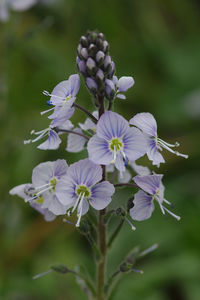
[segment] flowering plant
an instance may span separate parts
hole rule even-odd
[[[40,114],[49,114],[47,118],[51,121],[48,127],[40,131],[33,130],[31,134],[36,138],[25,140],[25,144],[39,142],[38,148],[44,150],[55,150],[59,148],[63,134],[67,132],[68,136],[66,151],[75,153],[87,148],[88,157],[70,165],[63,159],[41,163],[33,169],[31,183],[23,184],[13,188],[9,194],[20,196],[35,209],[43,215],[46,221],[52,221],[58,216],[63,216],[63,221],[75,226],[88,239],[94,252],[96,267],[96,285],[83,271],[70,269],[62,265],[52,267],[49,271],[35,276],[37,278],[47,273],[54,271],[62,273],[71,273],[76,276],[80,284],[87,293],[89,298],[98,300],[109,299],[119,275],[131,272],[142,272],[133,267],[137,258],[145,255],[156,248],[156,244],[144,251],[139,253],[135,251],[127,256],[114,274],[107,278],[106,269],[106,259],[107,253],[125,221],[130,225],[132,230],[136,229],[134,221],[142,221],[151,217],[154,209],[154,202],[157,202],[162,214],[169,214],[178,220],[181,218],[165,207],[165,204],[171,206],[170,202],[164,198],[164,187],[162,181],[163,175],[150,172],[149,168],[136,164],[137,159],[147,154],[149,160],[158,167],[165,161],[161,153],[164,148],[177,156],[188,157],[172,149],[180,144],[169,144],[158,137],[156,121],[152,114],[146,112],[137,114],[128,121],[119,114],[112,110],[113,105],[117,98],[125,102],[126,97],[124,93],[134,85],[134,79],[129,76],[124,76],[118,79],[115,75],[115,65],[109,53],[109,45],[102,33],[94,32],[87,32],[86,36],[82,36],[78,48],[76,61],[79,73],[71,75],[68,79],[57,84],[51,93],[43,91],[44,95],[48,97],[47,104],[51,107]],[[83,77],[86,85],[92,97],[96,110],[92,113],[76,103],[80,85],[80,73]],[[119,187],[131,187],[135,193],[133,197],[124,203],[124,207],[119,207],[114,203],[109,210],[109,203],[114,202],[113,197]],[[75,128],[70,119],[78,108],[88,116],[84,123],[80,123]],[[107,229],[110,224],[110,219],[115,216],[119,219],[117,226],[107,239]],[[73,214],[77,215],[75,224],[69,219]],[[133,171],[136,175],[132,178]]]

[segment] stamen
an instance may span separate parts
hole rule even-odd
[[[156,139],[160,142],[161,142],[167,146],[172,147],[179,147],[180,145],[180,143],[176,142],[174,143],[176,144],[171,144],[166,142],[163,140],[159,138]]]
[[[38,135],[39,136],[34,139],[25,140],[24,143],[25,144],[33,143],[41,139],[45,136],[48,135],[49,128],[43,130],[42,131],[36,132],[33,130],[32,129],[31,134],[32,134]]]
[[[77,228],[78,226],[79,228],[81,219],[83,207],[83,202],[85,194],[83,193],[79,204],[80,210],[79,214],[78,215],[78,219],[76,225]]]
[[[39,196],[45,192],[51,189],[51,186],[50,186],[47,188],[42,190],[35,194],[36,195],[31,198],[27,199],[27,202],[37,199],[38,197]]]
[[[71,215],[75,210],[77,206],[82,195],[81,192],[78,196],[78,197],[75,203],[71,212],[70,211]]]
[[[168,205],[172,206],[171,202],[167,201],[169,200],[163,199],[163,202],[167,203]]]
[[[130,225],[132,230],[135,231],[136,229],[136,228],[127,217],[125,217],[125,221]]]
[[[175,151],[173,150],[164,143],[162,142],[164,141],[160,140],[158,141],[161,146],[170,152],[178,156],[180,156],[187,159],[188,157],[189,156],[184,154],[177,152],[179,151]]]
[[[54,107],[47,110],[40,112],[41,115],[45,115],[44,114],[49,112],[54,109],[54,108]]]
[[[42,93],[46,96],[59,98],[60,99],[65,100],[65,97],[61,97],[56,95],[51,94],[47,91],[45,89]]]
[[[164,215],[165,215],[165,212],[161,203],[160,203],[158,199],[156,199],[158,202],[161,210]]]
[[[181,217],[176,215],[169,210],[163,206],[163,207],[165,210],[166,211],[175,218],[179,221],[181,218]]]
[[[158,248],[158,244],[155,244],[153,245],[140,253],[139,256],[142,257],[152,252]]]

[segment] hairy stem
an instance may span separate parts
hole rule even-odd
[[[78,109],[82,111],[86,114],[92,119],[95,124],[97,124],[98,120],[87,110],[81,106],[75,103],[74,102],[73,106]]]

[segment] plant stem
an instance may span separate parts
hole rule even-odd
[[[97,267],[97,300],[104,300],[105,298],[104,289],[105,283],[106,263],[107,246],[106,243],[106,224],[104,224],[103,218],[106,212],[106,209],[102,209],[104,210],[100,210],[99,214],[98,233],[98,239],[99,247],[101,254],[101,258],[98,262]],[[101,116],[104,112],[104,97],[100,97],[98,98],[99,104],[99,119]],[[101,165],[103,171],[102,176],[102,181],[106,180],[106,175],[105,166]]]
[[[86,114],[92,119],[95,124],[97,124],[98,120],[87,110],[81,106],[75,103],[74,102],[73,106],[78,109],[82,111]]]
[[[109,248],[111,247],[113,242],[120,231],[123,225],[124,221],[125,220],[121,220],[120,222],[112,234],[107,245],[108,249]]]
[[[127,186],[132,187],[138,187],[136,184],[132,183],[120,183],[118,184],[114,184],[114,187],[123,187]]]
[[[57,128],[58,131],[61,132],[70,133],[81,136],[88,140],[90,139],[88,136],[78,132],[72,130],[68,130],[62,129]]]

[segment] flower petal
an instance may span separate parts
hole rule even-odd
[[[105,208],[111,201],[111,196],[114,194],[115,190],[113,185],[107,181],[104,181],[94,186],[91,190],[91,194],[90,203],[94,209],[95,208],[96,210],[100,210]]]
[[[48,139],[44,142],[38,146],[37,147],[38,149],[45,150],[53,150],[58,149],[61,142],[61,140],[58,135],[55,130],[50,129],[48,136]]]
[[[97,136],[97,134],[90,138],[90,139],[87,145],[87,147],[89,155],[89,159],[93,161],[94,163],[106,165],[110,164],[113,158],[113,155],[109,148],[109,146],[108,142],[101,138]]]
[[[69,86],[69,91],[72,97],[76,97],[77,94],[79,90],[80,86],[80,78],[78,74],[74,74],[69,77],[70,88]]]
[[[117,94],[116,97],[120,99],[124,99],[122,100],[126,99],[126,96],[122,94]]]
[[[83,159],[71,165],[70,166],[68,170],[67,175],[73,182],[79,185],[83,184],[89,187],[95,184],[101,180],[102,178],[102,168],[98,165],[94,163],[88,159]]]
[[[146,175],[150,175],[151,173],[148,167],[143,166],[139,165],[136,164],[135,161],[131,161],[133,162],[130,162],[130,164],[133,169],[137,174],[142,176]]]
[[[124,92],[126,91],[134,85],[134,81],[133,77],[128,76],[124,76],[122,77],[118,80],[117,86],[119,91],[120,92]]]
[[[74,113],[74,111],[75,111],[73,107],[70,108],[69,106],[65,105],[62,107],[55,108],[54,113],[47,118],[52,119],[53,119],[51,123],[51,127],[58,127],[63,126],[66,122],[66,121],[70,119]]]
[[[159,189],[160,187],[161,182],[163,175],[161,174],[156,174],[152,175],[140,176],[138,175],[133,178],[133,179],[138,186],[146,192],[152,195],[155,195]]]
[[[141,157],[146,153],[147,149],[147,143],[146,139],[139,129],[131,127],[124,136],[122,140],[124,145],[123,150],[124,152],[127,156],[130,161],[135,160],[136,160]]]
[[[28,189],[33,187],[33,185],[28,183],[29,184],[22,184],[15,187],[10,190],[9,193],[11,195],[16,195],[25,200],[26,201],[31,197],[25,193],[26,189],[27,191]]]
[[[68,167],[68,166],[65,160],[63,159],[59,159],[55,161],[54,164],[54,172],[53,176],[54,176],[58,179],[59,179],[66,174]]]
[[[97,125],[97,135],[102,138],[108,141],[115,137],[121,137],[125,134],[126,134],[129,128],[129,125],[127,121],[120,115],[114,112],[110,111],[106,111],[101,117],[98,122]]]
[[[74,153],[82,151],[84,148],[85,142],[86,144],[86,139],[84,137],[71,133],[68,135],[67,148],[66,146],[66,151],[70,152],[74,152]],[[82,133],[82,130],[78,128],[75,128],[74,131],[78,133]]]
[[[130,216],[131,216],[133,220],[142,221],[147,219],[150,218],[154,209],[154,205],[152,200],[152,196],[147,195],[147,194],[140,190],[134,196],[134,201],[133,199],[134,207],[130,209]]]
[[[54,162],[49,162],[51,161],[47,162],[41,163],[34,168],[32,174],[32,182],[34,187],[37,188],[45,184],[48,184],[52,177],[53,177],[54,173]]]
[[[125,171],[125,166],[123,158],[121,154],[122,153],[117,153],[115,162],[115,166],[121,173]]]
[[[157,135],[157,124],[155,119],[152,114],[148,113],[139,113],[134,116],[129,122],[130,124],[135,126],[142,130],[145,133],[151,136],[156,137]]]
[[[44,216],[45,221],[53,221],[56,217],[56,215],[51,212],[46,208],[42,208],[41,205],[33,201],[31,203],[30,201],[30,206],[40,213]]]
[[[28,9],[35,4],[37,4],[35,3],[39,0],[25,0],[27,1],[21,0],[9,0],[9,3],[13,10],[19,11],[23,11]]]
[[[164,163],[165,161],[162,155],[159,153],[157,143],[156,145],[156,141],[151,138],[150,137],[147,141],[148,145],[147,151],[147,155],[150,161],[151,159],[152,163],[152,164],[157,166],[158,168],[160,165],[160,163]]]

